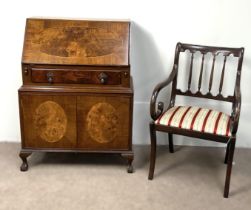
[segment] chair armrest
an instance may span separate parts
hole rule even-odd
[[[150,106],[150,111],[151,117],[154,121],[155,120],[162,114],[163,110],[164,104],[163,102],[159,102],[157,112],[156,109],[156,101],[159,93],[161,89],[162,89],[167,86],[172,82],[176,75],[178,69],[176,64],[175,63],[172,71],[167,79],[160,83],[154,88],[151,99]]]
[[[232,107],[231,120],[231,134],[234,135],[236,134],[238,127],[240,114],[241,106],[241,95],[240,86],[236,86],[234,96],[235,97],[234,102]]]

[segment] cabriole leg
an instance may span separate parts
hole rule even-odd
[[[28,170],[28,166],[27,157],[31,155],[32,153],[33,152],[21,151],[20,152],[19,156],[22,160],[23,161],[21,166],[20,168],[21,172],[22,170],[23,172]]]
[[[133,153],[122,153],[121,155],[123,158],[127,160],[128,167],[127,168],[127,172],[129,173],[133,173],[134,169],[133,171],[133,167],[132,164],[134,157]]]

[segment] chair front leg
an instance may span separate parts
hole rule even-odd
[[[148,179],[151,180],[153,179],[155,166],[156,154],[156,133],[155,126],[154,122],[151,122],[149,126],[150,128],[150,133],[151,145],[150,162],[149,174]]]
[[[230,144],[228,143],[226,148],[225,157],[224,163],[227,164],[228,163],[228,159],[229,153]]]
[[[169,143],[169,149],[170,153],[174,153],[173,139],[173,134],[169,133],[168,133]]]
[[[224,196],[226,198],[228,198],[229,192],[230,183],[232,167],[233,157],[234,157],[235,145],[236,139],[234,138],[232,138],[229,143],[229,150],[228,154],[229,152],[227,159],[227,167],[225,183]]]

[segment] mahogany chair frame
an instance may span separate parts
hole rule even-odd
[[[177,43],[173,68],[168,78],[156,86],[151,97],[150,108],[150,112],[152,120],[150,124],[151,152],[150,157],[149,180],[153,180],[155,166],[156,152],[156,131],[168,132],[169,140],[169,150],[172,154],[174,152],[173,145],[173,134],[177,134],[185,136],[194,137],[227,144],[225,159],[227,166],[224,193],[224,197],[227,198],[229,194],[229,189],[235,145],[241,107],[241,93],[240,88],[241,72],[244,52],[244,48],[232,48],[208,46],[196,45],[191,44]],[[172,82],[172,87],[171,96],[168,109],[174,106],[175,104],[176,95],[204,98],[228,102],[232,103],[232,111],[230,117],[230,127],[231,135],[230,137],[207,133],[163,125],[159,124],[155,124],[155,120],[158,119],[163,112],[164,106],[164,102],[157,102],[157,98],[160,91],[165,87],[171,84]],[[221,94],[224,79],[225,67],[227,57],[231,55],[238,58],[238,62],[236,78],[234,92],[232,96],[225,97]],[[188,82],[188,90],[184,92],[177,88],[178,66],[180,52],[184,52],[187,50],[191,52],[191,59]],[[205,53],[212,53],[213,59],[210,77],[208,87],[208,93],[204,94],[200,91],[202,79],[204,60]],[[198,51],[202,54],[202,59],[198,84],[198,90],[195,94],[190,90],[192,74],[194,53]],[[217,95],[213,95],[211,91],[213,80],[214,69],[216,56],[222,54],[224,58],[223,66],[220,79],[219,92]]]

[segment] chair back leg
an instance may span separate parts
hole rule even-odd
[[[234,154],[235,149],[235,145],[236,139],[234,138],[232,138],[228,144],[229,144],[229,148],[228,151],[229,149],[227,160],[227,167],[225,183],[224,196],[226,198],[228,198],[229,192],[230,181],[231,177],[232,165]]]
[[[173,139],[173,134],[169,133],[168,133],[169,143],[169,149],[170,153],[174,153]]]
[[[151,145],[150,162],[149,174],[148,179],[151,180],[153,179],[155,166],[156,154],[156,133],[155,126],[154,122],[151,122],[149,126],[150,126],[150,133]]]

